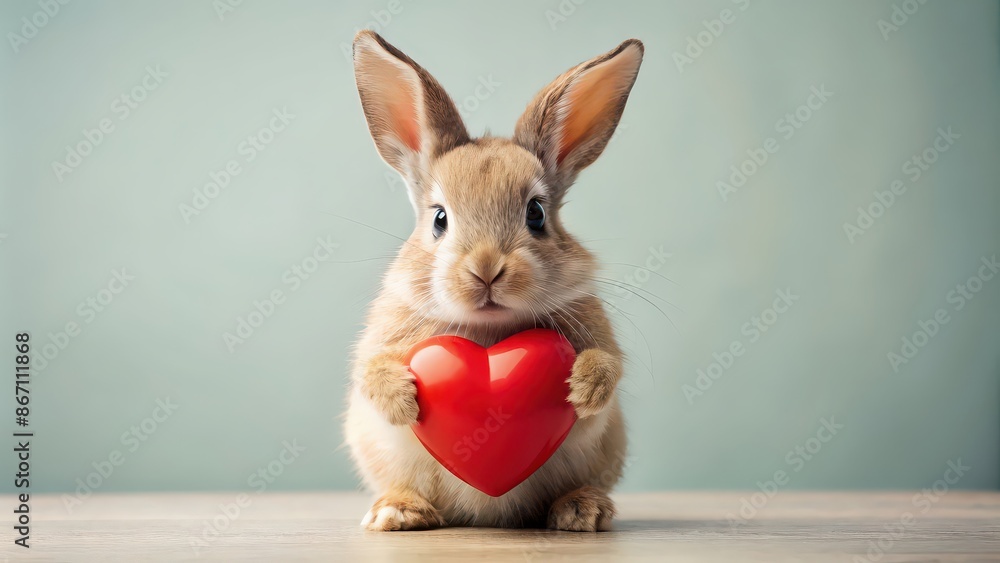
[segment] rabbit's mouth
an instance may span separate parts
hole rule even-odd
[[[508,309],[507,307],[496,302],[492,298],[488,298],[485,302],[477,307],[477,311],[487,312],[502,311]]]

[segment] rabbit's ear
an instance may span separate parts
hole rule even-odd
[[[631,39],[624,42],[612,51],[572,68],[536,95],[516,125],[514,137],[515,142],[532,152],[541,160],[551,181],[562,191],[570,186],[579,171],[594,162],[602,152],[615,131],[636,78],[643,57],[644,47],[639,40]]]
[[[420,189],[420,170],[427,170],[430,160],[470,140],[457,108],[442,87],[428,72],[373,31],[363,30],[355,36],[353,51],[356,81],[364,113],[377,149],[383,159],[403,176],[411,190]]]

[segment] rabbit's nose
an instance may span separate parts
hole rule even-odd
[[[470,252],[466,257],[465,264],[469,276],[469,281],[477,285],[481,284],[484,289],[488,291],[508,273],[508,260],[506,255],[493,246],[487,245],[481,245]]]
[[[492,284],[496,282],[505,274],[506,270],[505,266],[502,266],[491,275],[484,275],[474,270],[469,270],[472,276],[483,284],[487,289],[491,287]]]

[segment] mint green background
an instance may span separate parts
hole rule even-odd
[[[928,2],[885,41],[876,22],[891,15],[892,2],[752,2],[744,12],[733,2],[585,2],[553,27],[546,15],[558,2],[399,2],[402,9],[380,28],[387,38],[430,70],[457,99],[464,100],[489,76],[501,85],[466,112],[470,131],[509,134],[530,96],[567,68],[635,36],[646,42],[646,59],[622,121],[623,127],[599,162],[582,174],[565,209],[566,222],[605,264],[604,278],[639,285],[643,299],[605,292],[626,314],[615,317],[631,362],[621,389],[633,447],[624,490],[754,487],[780,469],[791,472],[790,488],[917,488],[931,485],[954,459],[972,467],[958,487],[997,488],[1000,471],[1000,278],[989,281],[964,309],[955,312],[945,298],[956,284],[975,274],[981,257],[1000,253],[1000,77],[997,2]],[[378,158],[367,132],[343,46],[388,2],[246,1],[220,21],[210,2],[71,2],[17,53],[0,47],[0,171],[0,303],[2,366],[11,366],[13,332],[30,329],[37,349],[72,320],[84,330],[32,381],[33,491],[67,491],[117,449],[126,459],[100,486],[102,491],[248,489],[247,477],[276,458],[287,439],[307,448],[269,487],[279,489],[348,489],[358,486],[340,435],[348,353],[368,301],[399,240],[337,217],[341,214],[402,237],[412,228],[412,212],[399,183]],[[186,225],[177,208],[238,152],[238,145],[283,106],[296,117],[202,214]],[[902,173],[903,162],[930,145],[939,126],[962,136],[865,234],[850,244],[842,227]],[[788,287],[801,298],[692,405],[681,389],[736,339],[748,343],[741,325],[770,306],[775,291]],[[723,203],[715,185],[769,136],[781,147],[738,193]],[[221,337],[275,288],[288,298],[244,345],[229,353]],[[117,128],[60,184],[50,164],[106,116]],[[897,374],[887,354],[943,306],[952,319]],[[140,83],[147,65],[160,65],[170,76],[123,122],[109,107],[114,99]],[[292,293],[281,276],[326,236],[340,244],[335,256]],[[682,73],[671,57],[726,7],[737,17]],[[790,140],[779,137],[774,124],[822,85],[835,94]],[[117,267],[137,278],[87,325],[76,306],[105,287]],[[153,413],[156,399],[170,398],[179,409],[132,453],[119,437]],[[845,427],[796,472],[785,454],[814,436],[826,416]],[[13,33],[38,5],[21,1],[0,3],[0,31]],[[672,255],[654,275],[634,274],[655,246]],[[9,381],[0,421],[5,436],[14,428]],[[9,436],[0,441],[12,469]]]

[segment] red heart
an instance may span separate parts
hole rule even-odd
[[[455,336],[436,336],[417,344],[409,353],[407,363],[416,380],[419,421],[412,425],[413,432],[433,457],[458,478],[479,490],[495,497],[501,496],[526,479],[550,457],[566,438],[576,418],[572,405],[567,402],[569,387],[567,382],[575,357],[572,345],[558,332],[545,329],[532,329],[514,335],[487,349],[469,340]]]

